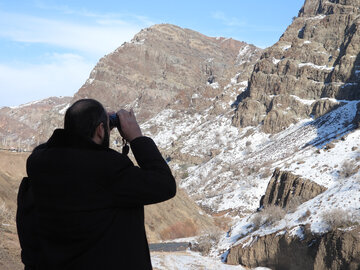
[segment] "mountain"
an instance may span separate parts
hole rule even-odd
[[[89,78],[73,97],[51,98],[11,108],[7,107],[0,108],[0,133],[3,139],[0,143],[0,147],[7,148],[18,148],[29,150],[49,137],[54,128],[62,126],[63,115],[69,104],[81,98],[94,98],[102,102],[107,109],[115,110],[133,107],[141,123],[154,116],[165,108],[173,108],[197,111],[203,109],[223,95],[221,86],[237,73],[235,80],[246,82],[255,62],[260,56],[262,50],[252,45],[231,39],[209,37],[188,29],[183,29],[174,25],[162,24],[143,29],[130,42],[126,42],[116,50],[101,59],[92,71]],[[237,96],[235,91],[232,96]]]
[[[92,71],[88,80],[75,95],[74,99],[89,97],[97,98],[104,104],[113,109],[130,106],[137,110],[139,119],[144,120],[151,118],[168,106],[174,106],[185,109],[193,108],[197,110],[201,109],[191,104],[191,100],[194,95],[212,97],[219,93],[218,87],[226,78],[235,65],[244,62],[248,63],[257,60],[260,50],[254,46],[231,39],[219,38],[211,38],[194,31],[167,24],[160,24],[142,30],[129,43],[125,43],[112,53],[101,59]],[[244,55],[239,55],[242,51]]]

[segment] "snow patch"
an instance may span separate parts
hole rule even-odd
[[[294,98],[298,101],[306,105],[311,105],[315,102],[317,101],[315,100],[310,100],[302,99],[299,97],[295,95],[289,95]]]
[[[70,104],[67,104],[64,108],[59,111],[59,115],[60,114],[64,115],[66,112],[66,111],[70,106]]]
[[[313,67],[313,68],[322,70],[331,71],[335,68],[334,67],[322,66],[316,65],[313,63],[301,63],[297,65],[300,67],[300,68],[306,66],[308,66]]]
[[[209,84],[211,83],[206,83],[209,85],[214,89],[218,89],[219,87],[219,86],[218,82],[214,82],[214,83]]]
[[[286,51],[292,47],[292,45],[286,45],[281,48],[283,49],[281,50]]]
[[[94,80],[94,78],[89,78],[88,80],[87,78],[86,84],[92,84]]]
[[[272,60],[272,61],[275,65],[277,64],[282,60],[278,59],[277,59],[273,57]]]

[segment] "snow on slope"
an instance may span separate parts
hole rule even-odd
[[[248,269],[241,266],[237,266],[227,265],[222,263],[216,259],[202,256],[195,252],[187,251],[188,252],[170,253],[161,253],[159,252],[151,254],[151,258],[154,270],[198,270],[202,269],[211,270],[243,270]],[[270,269],[263,267],[258,267],[253,270],[265,270]]]
[[[359,101],[338,101],[340,107],[332,112],[317,119],[306,119],[280,133],[271,136],[261,132],[259,128],[246,128],[241,130],[231,125],[231,110],[223,115],[214,116],[209,113],[210,109],[202,113],[186,114],[171,110],[166,110],[142,126],[145,130],[155,125],[157,126],[157,135],[152,135],[159,146],[164,149],[171,147],[182,154],[191,158],[195,157],[201,160],[199,165],[190,164],[185,174],[189,176],[180,180],[180,186],[185,189],[197,203],[216,212],[227,210],[239,210],[244,213],[254,211],[259,205],[259,200],[264,193],[272,172],[277,167],[293,172],[327,187],[331,186],[337,179],[339,167],[344,160],[353,154],[348,150],[359,142],[346,142],[347,147],[333,149],[325,152],[321,148],[329,142],[350,132],[354,127],[351,123],[356,113],[356,106]],[[175,170],[180,169],[175,160],[169,163]],[[317,156],[324,158],[316,162]],[[318,151],[324,154],[319,156]]]

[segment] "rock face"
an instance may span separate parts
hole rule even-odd
[[[0,142],[0,148],[9,149],[13,149],[30,151],[37,145],[42,142],[46,141],[56,127],[62,127],[65,110],[72,98],[68,97],[53,97],[26,104],[11,108],[7,107],[0,108],[0,136],[2,139]]]
[[[326,190],[326,188],[312,181],[305,179],[303,179],[289,172],[284,172],[279,169],[276,169],[273,174],[267,187],[265,195],[261,198],[260,207],[266,207],[272,205],[277,205],[284,208],[288,206],[291,201],[297,200],[301,203],[309,200],[315,197]]]
[[[305,233],[303,238],[294,237],[287,234],[283,234],[275,233],[254,239],[248,246],[238,246],[231,249],[226,260],[228,264],[241,264],[251,268],[260,266],[264,267],[268,267],[275,270],[302,270],[306,269],[321,270],[333,270],[342,269],[357,270],[360,266],[360,226],[351,230],[343,231],[339,229],[328,233],[320,237]],[[300,230],[306,231],[306,227],[301,227]]]
[[[334,270],[339,269],[343,269],[356,270],[360,269],[360,227],[358,226],[357,228],[349,231],[347,230],[336,230],[332,232],[325,235],[321,240],[315,260],[314,270],[327,269]]]
[[[317,117],[324,114],[333,108],[334,104],[330,100],[325,101],[321,98],[332,98],[350,100],[360,100],[360,57],[359,7],[359,0],[335,1],[307,0],[295,19],[277,43],[263,52],[260,60],[256,64],[250,79],[248,88],[243,100],[239,104],[233,119],[233,124],[240,127],[263,124],[263,130],[268,133],[276,133],[295,123],[301,118],[307,117],[312,114]]]
[[[274,233],[272,234],[254,239],[249,246],[244,246],[240,245],[230,249],[227,259],[227,263],[232,265],[239,264],[252,268],[260,266],[264,267],[268,267],[275,270],[296,270],[313,269],[315,255],[320,242],[320,239],[308,235],[305,239],[294,238],[286,234],[278,235],[278,233]],[[309,248],[308,243],[313,243]]]
[[[199,108],[200,104],[196,104],[193,99],[200,96],[213,97],[219,94],[219,87],[235,66],[257,60],[261,50],[252,45],[231,39],[217,38],[208,37],[194,31],[167,24],[162,24],[147,28],[138,33],[130,43],[125,43],[115,51],[101,59],[91,73],[90,77],[75,95],[74,100],[86,97],[96,98],[109,108],[116,109],[123,107],[133,106],[139,118],[145,120],[157,113],[167,106],[174,106],[187,109],[192,106]]]

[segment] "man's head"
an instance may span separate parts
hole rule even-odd
[[[65,116],[64,125],[64,129],[85,138],[93,140],[95,143],[100,144],[104,146],[109,147],[109,134],[108,117],[107,113],[102,104],[95,100],[91,99],[82,99],[77,101],[71,106],[67,109]]]

